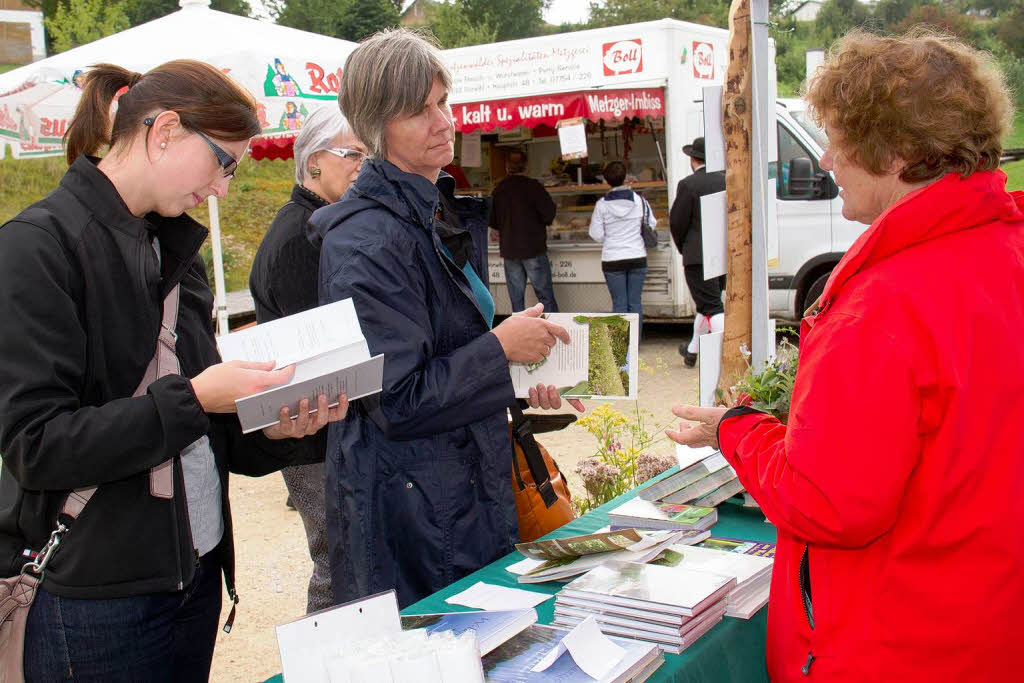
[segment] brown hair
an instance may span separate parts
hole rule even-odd
[[[625,164],[620,161],[610,161],[605,167],[603,171],[603,176],[605,180],[610,186],[615,187],[622,185],[625,181],[627,174],[627,170]]]
[[[172,110],[179,115],[182,126],[227,141],[246,140],[261,132],[255,101],[247,91],[217,69],[205,63],[192,60],[175,60],[156,67],[143,75],[111,64],[96,64],[86,73],[83,91],[72,120],[64,137],[65,154],[69,164],[82,154],[95,155],[106,145],[113,150],[120,145],[127,144],[143,125],[146,117],[165,110]],[[112,123],[110,119],[111,103],[118,92],[127,86],[127,91],[120,96]]]
[[[907,161],[899,177],[908,184],[928,181],[954,171],[965,177],[976,171],[997,169],[1002,151],[1002,139],[1012,126],[1013,106],[1002,74],[989,53],[974,49],[949,34],[919,27],[899,36],[885,37],[854,30],[835,43],[826,62],[811,79],[805,96],[818,123],[829,128],[836,139],[829,140],[855,163],[873,174],[883,175],[895,157]]]
[[[386,158],[388,153],[384,136],[385,128],[394,120],[417,113],[423,108],[435,80],[439,79],[445,88],[451,89],[452,79],[436,45],[429,37],[408,29],[398,28],[378,32],[366,40],[347,57],[339,95],[339,105],[357,137],[367,146],[371,155],[378,158]]]

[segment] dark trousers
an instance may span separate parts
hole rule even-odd
[[[554,296],[550,263],[547,253],[528,259],[504,259],[504,266],[507,286],[513,312],[523,311],[525,307],[525,291],[527,280],[532,284],[539,302],[544,304],[545,312],[558,312],[558,307]]]
[[[726,275],[704,280],[703,264],[684,265],[684,276],[691,295],[695,302],[697,312],[702,315],[709,316],[724,313],[725,309],[722,299],[722,294],[726,286]]]
[[[221,565],[213,552],[202,558],[192,583],[182,591],[122,598],[91,600],[59,597],[40,589],[29,614],[25,646],[25,682],[85,681],[109,683],[142,681],[200,683],[208,680],[217,633],[222,594]]]

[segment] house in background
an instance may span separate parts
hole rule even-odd
[[[0,64],[26,64],[46,57],[43,15],[41,11],[29,7],[20,0],[0,0]]]
[[[795,7],[789,14],[794,17],[796,21],[813,21],[824,4],[823,0],[804,0],[795,4]]]
[[[414,0],[401,12],[400,25],[404,27],[413,27],[424,26],[428,24],[432,18],[434,10],[434,0]]]

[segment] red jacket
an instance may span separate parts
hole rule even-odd
[[[819,312],[802,323],[800,362],[788,427],[763,414],[729,414],[719,428],[721,450],[779,532],[769,611],[767,662],[772,681],[987,681],[1019,679],[1020,656],[1024,646],[1024,192],[1006,193],[1003,172],[977,172],[965,180],[953,174],[910,194],[881,215],[846,254],[827,283]],[[802,587],[810,585],[806,611]]]

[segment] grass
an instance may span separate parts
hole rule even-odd
[[[24,65],[16,64],[0,64],[0,74],[19,68]]]
[[[259,161],[248,160],[240,166],[226,198],[220,202],[220,217],[225,268],[226,290],[231,291],[247,288],[249,273],[255,252],[272,220],[282,205],[287,202],[294,182],[294,161]],[[29,205],[45,196],[57,186],[66,168],[64,159],[52,158],[19,160],[8,158],[0,161],[0,223],[7,221]],[[206,204],[189,213],[197,220],[208,227],[209,219]],[[212,261],[209,239],[201,251],[209,267]]]
[[[1005,148],[1017,148],[1024,147],[1024,106],[1016,112],[1013,127],[1011,133],[1004,143]]]

